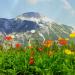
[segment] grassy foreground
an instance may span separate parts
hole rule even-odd
[[[55,45],[53,47],[49,48],[33,48],[29,47],[25,48],[11,48],[8,50],[2,50],[1,48],[0,53],[0,75],[75,75],[75,52],[71,50],[66,49],[66,46],[61,46],[59,47]]]
[[[61,38],[56,41],[50,40],[46,40],[42,43],[37,42],[33,43],[30,42],[28,46],[22,46],[22,44],[20,43],[12,43],[13,39],[11,36],[9,36],[5,37],[3,45],[0,46],[0,75],[75,75],[75,33],[71,34],[70,33],[70,38],[64,39],[65,38]],[[15,45],[13,48],[13,44]]]

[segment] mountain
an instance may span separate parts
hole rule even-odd
[[[37,39],[38,40],[53,39],[57,39],[59,37],[66,37],[66,39],[73,30],[74,30],[73,27],[62,24],[57,23],[53,20],[47,17],[42,15],[42,14],[35,12],[27,12],[29,13],[25,13],[16,17],[17,18],[10,19],[0,18],[0,31],[2,34],[9,35],[9,34],[13,35],[20,40],[23,39],[21,40],[26,40],[27,38],[27,40],[31,39],[32,40]]]
[[[7,34],[15,32],[23,32],[30,31],[30,30],[39,28],[38,24],[32,21],[24,20],[23,21],[19,20],[9,19],[0,18],[0,32],[6,33]]]
[[[38,24],[40,28],[39,28],[36,33],[39,37],[39,35],[44,38],[45,37],[46,38],[50,37],[51,39],[55,39],[59,37],[68,37],[70,33],[74,30],[71,26],[69,26],[62,24],[57,23],[53,20],[45,16],[43,16],[43,15],[36,12],[27,12],[29,13],[25,13],[16,17],[16,20],[26,20],[36,22]]]

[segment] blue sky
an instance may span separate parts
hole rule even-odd
[[[23,14],[21,13],[30,12],[39,12],[44,15],[50,17],[50,18],[55,20],[56,21],[60,23],[66,24],[71,26],[75,26],[75,0],[0,0],[0,18],[13,18],[17,16]]]

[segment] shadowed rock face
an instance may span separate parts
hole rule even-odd
[[[0,18],[0,32],[4,32],[8,34],[8,33],[17,32],[23,32],[30,31],[30,30],[39,28],[39,25],[34,22],[25,20],[24,21],[11,19],[6,19]]]

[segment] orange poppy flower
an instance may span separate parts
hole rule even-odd
[[[63,39],[58,40],[58,43],[61,45],[67,45],[68,43],[68,41],[62,38]]]
[[[29,63],[30,65],[34,64],[34,58],[32,57],[30,57]]]
[[[52,45],[53,41],[51,40],[48,40],[44,41],[44,46],[46,47],[50,47]]]
[[[20,48],[22,45],[23,44],[17,43],[16,46],[16,48]]]
[[[29,63],[30,65],[34,64],[34,60],[30,60]]]
[[[43,51],[43,48],[38,48],[38,52],[39,50],[40,52]]]
[[[6,36],[4,39],[8,41],[11,41],[13,38],[10,36]]]
[[[33,60],[35,58],[31,56],[30,59],[31,60]]]
[[[29,50],[30,49],[34,48],[32,46],[28,46]]]

